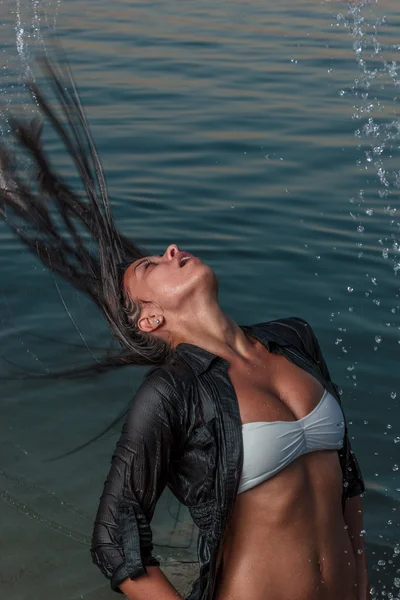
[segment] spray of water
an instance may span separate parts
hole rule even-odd
[[[9,115],[9,106],[18,107],[28,115],[35,112],[35,106],[26,100],[26,92],[24,86],[27,78],[35,79],[31,68],[32,60],[38,50],[46,51],[44,39],[55,32],[57,19],[59,12],[61,0],[0,0],[0,5],[3,9],[1,13],[6,15],[5,21],[0,24],[0,33],[2,40],[2,68],[0,88],[0,132],[4,137],[8,132],[7,122]]]
[[[398,159],[400,155],[400,118],[396,116],[395,107],[397,98],[400,93],[400,81],[399,66],[395,60],[400,49],[400,44],[385,44],[380,39],[380,32],[384,32],[387,21],[387,16],[377,16],[373,8],[378,8],[377,0],[351,1],[347,15],[340,12],[336,19],[347,29],[353,41],[353,48],[359,69],[359,73],[350,89],[356,101],[353,117],[357,124],[355,135],[359,142],[359,158],[357,162],[360,170],[364,172],[368,180],[376,179],[377,185],[372,184],[378,195],[367,202],[365,189],[360,189],[357,198],[352,198],[351,202],[360,209],[359,214],[351,213],[357,221],[357,232],[363,234],[368,226],[367,218],[372,216],[377,212],[383,212],[387,217],[387,231],[391,233],[377,240],[382,247],[382,257],[390,263],[395,276],[400,269],[400,223],[397,217],[398,190],[400,186],[400,171],[398,167]],[[371,283],[376,284],[371,275]],[[359,248],[364,244],[360,241]],[[359,258],[363,255],[360,250]]]
[[[354,100],[353,120],[356,124],[355,135],[358,146],[357,166],[365,184],[350,201],[352,205],[350,215],[354,220],[358,239],[358,260],[363,258],[366,247],[380,253],[379,267],[389,268],[392,273],[394,297],[388,301],[392,302],[391,315],[399,310],[399,286],[396,280],[400,270],[400,220],[398,214],[398,206],[400,179],[399,161],[400,155],[400,119],[396,114],[395,108],[400,89],[400,77],[398,61],[399,44],[391,41],[390,36],[385,35],[390,16],[382,15],[378,0],[352,0],[348,6],[348,11],[337,15],[338,25],[345,27],[352,41],[358,73],[349,90],[341,90],[340,95],[351,94]],[[399,599],[400,578],[395,575],[391,589],[382,581],[378,588],[371,588],[372,599],[386,598]],[[388,568],[392,571],[400,555],[400,545],[396,542],[394,547],[372,565],[373,570],[380,572]],[[379,278],[370,269],[366,274],[366,296],[379,307],[381,303],[379,296]],[[382,335],[375,335],[374,351],[379,350],[382,339]],[[385,325],[393,331],[398,325],[390,319]],[[377,230],[376,239],[371,240],[370,226],[372,232]],[[397,391],[391,391],[391,399],[395,400]],[[392,471],[399,469],[396,463]]]

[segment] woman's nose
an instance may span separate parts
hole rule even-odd
[[[172,244],[167,247],[167,248],[164,255],[169,259],[172,259],[176,254],[176,253],[180,252],[180,251],[179,247],[175,244]]]

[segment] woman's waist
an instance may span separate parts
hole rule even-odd
[[[316,566],[327,564],[332,578],[339,574],[340,569],[345,567],[352,558],[352,550],[341,507],[340,498],[322,494],[316,495],[310,490],[303,489],[301,494],[296,494],[294,488],[290,492],[281,490],[281,496],[286,495],[286,500],[278,499],[276,504],[271,496],[268,502],[262,498],[264,483],[257,488],[244,493],[237,501],[232,518],[227,528],[218,553],[217,567],[222,563],[224,569],[229,568],[240,571],[245,576],[246,571],[253,572],[259,564],[262,571],[268,569],[268,577],[274,578],[281,564],[285,564],[288,569],[306,573],[313,579]]]
[[[354,556],[347,533],[323,540],[310,531],[300,539],[292,534],[291,538],[281,538],[265,534],[264,539],[260,536],[249,535],[246,539],[233,542],[233,538],[227,540],[222,553],[222,559],[218,575],[215,600],[222,600],[228,597],[234,600],[243,600],[250,597],[254,600],[269,598],[276,600],[291,598],[291,600],[328,600],[355,600],[355,590],[356,572]]]
[[[294,561],[303,559],[309,562],[322,557],[330,560],[340,555],[346,555],[351,549],[350,541],[342,514],[337,511],[331,511],[331,519],[325,514],[323,519],[309,514],[297,518],[289,517],[285,523],[279,522],[271,525],[271,519],[255,519],[253,514],[251,518],[243,519],[240,523],[232,522],[228,527],[218,553],[221,558],[226,561],[233,555],[239,553],[241,561],[251,561],[259,556],[262,560],[270,562],[281,560],[284,555],[288,561],[291,556]]]
[[[311,533],[317,531],[320,538],[324,536],[330,537],[335,530],[344,526],[341,498],[341,482],[335,479],[330,484],[311,481],[306,470],[299,464],[290,467],[281,474],[237,496],[233,512],[225,535],[246,538],[250,536],[274,539],[281,539],[287,537],[292,541],[295,535],[299,540],[307,536]]]
[[[269,568],[272,574],[283,561],[289,569],[304,572],[309,569],[311,573],[315,565],[319,564],[322,568],[325,562],[335,577],[336,572],[353,560],[353,551],[343,518],[340,514],[333,517],[331,521],[326,520],[322,522],[317,519],[313,521],[308,514],[303,520],[289,518],[287,523],[271,526],[270,521],[266,527],[260,521],[257,526],[252,520],[241,523],[240,527],[229,527],[218,552],[217,568],[221,563],[225,566],[230,564],[234,565],[234,569],[242,569],[243,574],[248,569],[253,570],[257,564],[264,565]]]

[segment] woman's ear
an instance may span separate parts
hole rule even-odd
[[[142,331],[147,333],[151,333],[163,325],[164,321],[164,317],[161,315],[150,314],[148,315],[143,315],[139,318],[138,323],[138,328]]]

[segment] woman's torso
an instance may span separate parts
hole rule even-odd
[[[342,515],[342,475],[337,452],[333,450],[324,450],[302,455],[273,477],[237,496],[232,518],[227,528],[219,556],[219,569],[214,596],[215,600],[243,600],[248,597],[254,600],[313,600],[355,600],[355,565],[353,553]],[[303,418],[314,410],[324,393],[324,388],[315,378],[280,355],[271,354],[258,341],[254,346],[254,355],[250,361],[230,362],[229,375],[237,395],[242,424],[260,421],[294,421]],[[273,429],[264,433],[273,435]]]

